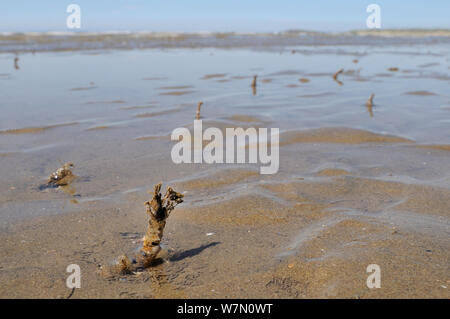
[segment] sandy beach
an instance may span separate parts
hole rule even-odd
[[[331,35],[316,33],[197,35],[167,34],[102,36],[97,34],[72,37],[52,35],[0,35],[0,110],[0,298],[449,298],[450,272],[450,43],[448,30],[421,31],[399,30],[375,35],[357,31]],[[279,171],[275,174],[260,174],[260,164],[175,164],[170,157],[174,143],[169,136],[176,127],[192,129],[199,101],[203,102],[200,113],[204,128],[279,128]],[[160,182],[184,194],[184,203],[178,205],[167,221],[159,260],[154,266],[134,274],[106,278],[99,273],[99,266],[115,264],[118,256],[137,254],[147,226],[144,202],[150,199],[153,186]],[[66,162],[74,162],[76,179],[66,187],[43,188],[49,175]],[[82,287],[72,292],[66,285],[68,264],[80,265]],[[381,266],[381,289],[369,289],[366,283],[370,263]],[[251,86],[254,75],[258,75],[255,91]],[[366,105],[370,94],[374,94],[373,105]],[[343,69],[335,80],[332,75]]]

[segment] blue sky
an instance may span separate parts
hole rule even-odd
[[[0,0],[0,32],[21,31],[66,31],[67,6],[72,3],[80,5],[81,9],[82,27],[80,31],[183,31],[187,32],[202,31],[241,31],[245,32],[266,31],[281,31],[289,29],[298,29],[328,31],[340,31],[366,28],[366,7],[373,2],[381,6],[381,28],[450,28],[450,0],[371,0],[367,1],[357,0],[208,0],[39,0]]]

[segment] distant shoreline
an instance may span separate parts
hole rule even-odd
[[[450,29],[372,29],[341,32],[324,32],[297,30],[291,30],[282,32],[264,33],[224,32],[206,32],[190,33],[168,32],[37,32],[16,33],[12,32],[0,32],[0,53],[14,53],[87,50],[168,48],[259,48],[302,46],[349,45],[369,45],[373,46],[396,45],[450,43]]]
[[[326,31],[306,30],[294,29],[282,31],[266,32],[251,32],[229,31],[205,31],[193,32],[171,31],[122,31],[116,30],[95,32],[95,31],[43,31],[0,31],[0,38],[6,36],[22,35],[31,36],[62,36],[81,35],[85,36],[112,35],[134,35],[141,36],[150,35],[156,37],[166,37],[183,35],[198,36],[230,36],[234,35],[261,36],[311,35],[334,36],[357,35],[363,36],[367,35],[376,36],[438,36],[450,36],[450,29],[444,28],[395,28],[393,29],[359,29],[335,32]]]

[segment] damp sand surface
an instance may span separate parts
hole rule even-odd
[[[449,46],[445,43],[422,45],[420,41],[404,40],[406,47],[388,38],[385,46],[375,51],[361,43],[313,47],[301,46],[262,51],[240,48],[189,50],[121,50],[87,54],[82,51],[20,54],[21,70],[14,70],[13,56],[5,52],[0,60],[0,73],[9,75],[3,80],[2,115],[0,123],[0,298],[259,298],[449,298],[450,164],[448,158],[450,147],[448,79]],[[171,132],[178,127],[192,128],[199,100],[204,102],[201,111],[203,128],[252,127],[280,128],[280,169],[276,175],[260,175],[260,164],[174,164],[171,159]],[[140,248],[137,240],[145,234],[147,219],[143,202],[150,199],[149,190],[160,181],[184,194],[185,202],[178,206],[167,221],[159,263],[141,273],[105,279],[97,273],[98,265],[111,265],[122,253],[131,256]],[[74,162],[75,181],[59,189],[41,187],[51,173],[67,161]],[[66,267],[74,262],[82,268],[82,288],[72,292],[66,286]],[[382,289],[368,289],[366,267],[375,262],[382,270]],[[30,84],[37,74],[53,74],[40,79],[39,87]],[[365,104],[372,92],[376,96],[370,112]],[[331,76],[342,67],[341,86]],[[253,93],[250,85],[255,73],[260,79]],[[409,70],[409,78],[401,78],[401,70]],[[96,71],[100,68],[111,70],[107,76]],[[96,89],[70,90],[74,88],[88,88],[92,81]],[[382,77],[394,65],[399,70]],[[299,82],[304,76],[311,80],[306,85]],[[148,66],[147,61],[160,61]]]

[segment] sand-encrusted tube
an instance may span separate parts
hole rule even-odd
[[[369,98],[366,103],[366,104],[368,107],[372,107],[373,106],[373,102],[374,94],[371,94]]]
[[[371,94],[369,98],[366,103],[366,106],[368,111],[370,115],[370,117],[373,117],[373,111],[372,106],[373,108],[373,102],[374,94]]]
[[[251,84],[252,90],[253,95],[256,95],[257,81],[257,75],[254,75],[253,80]]]
[[[166,224],[166,220],[177,205],[183,202],[184,195],[175,191],[170,187],[167,188],[166,193],[163,198],[160,192],[162,183],[155,185],[155,186],[152,200],[145,203],[146,207],[146,211],[149,217],[148,227],[144,240],[143,246],[141,250],[142,252],[144,266],[148,266],[153,262],[160,250],[160,243],[162,239],[164,230]]]
[[[196,115],[196,119],[199,120],[200,118],[201,107],[203,104],[203,102],[201,101],[199,102],[198,103]]]
[[[345,71],[343,70],[345,69],[340,69],[335,73],[333,75],[333,79],[340,85],[344,84],[343,83],[343,82],[338,79],[338,76]]]
[[[342,69],[340,69],[335,73],[333,74],[333,78],[334,80],[338,80],[338,76],[345,71],[343,70],[345,69],[340,68]]]
[[[177,205],[183,202],[184,195],[175,191],[169,186],[163,198],[160,192],[162,183],[155,185],[152,200],[145,202],[146,212],[149,217],[148,225],[146,233],[143,239],[143,246],[140,253],[130,260],[126,255],[119,256],[116,264],[112,266],[100,266],[100,272],[105,278],[114,277],[118,275],[126,275],[149,267],[153,265],[156,258],[161,249],[160,245],[166,223],[166,220]]]

